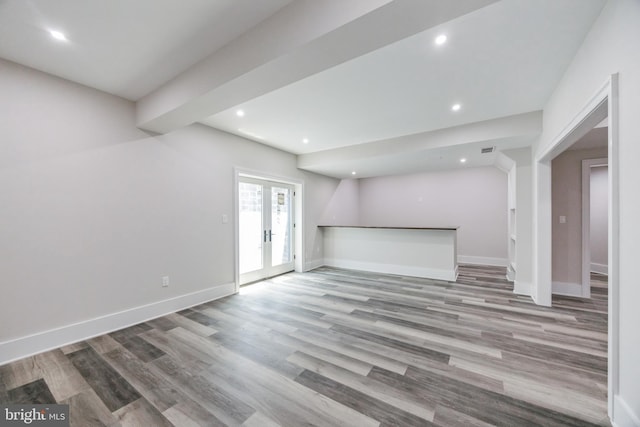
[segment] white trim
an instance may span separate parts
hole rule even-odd
[[[608,136],[608,158],[609,166],[608,211],[609,215],[608,224],[608,333],[609,340],[608,347],[608,409],[610,418],[615,419],[613,396],[619,395],[619,352],[620,346],[619,333],[620,329],[619,278],[620,219],[619,208],[620,204],[619,197],[619,144],[618,140],[619,126],[619,111],[618,74],[614,74],[610,77],[608,92],[608,115],[609,119]]]
[[[591,298],[590,285],[591,280],[590,275],[591,254],[590,233],[591,209],[590,205],[591,171],[593,166],[599,166],[608,165],[608,158],[597,158],[595,159],[582,159],[582,228],[582,282],[583,286],[582,291],[582,297],[587,298]]]
[[[535,161],[533,167],[533,195],[534,199],[533,224],[533,270],[532,297],[536,305],[551,306],[552,284],[552,237],[551,232],[552,228],[551,207],[551,162]]]
[[[239,196],[240,174],[239,168],[234,168],[233,175],[234,173],[233,182],[233,191],[234,215],[233,219],[234,231],[234,277],[235,291],[240,292],[239,246],[239,214],[240,216],[239,207]]]
[[[516,164],[514,160],[502,153],[501,151],[496,152],[493,165],[498,169],[507,174],[515,168]]]
[[[614,398],[614,412],[616,415],[615,420],[612,420],[612,425],[615,427],[636,427],[640,426],[640,417],[638,414],[634,413],[630,406],[617,394]]]
[[[457,279],[458,271],[457,265],[453,270],[438,269],[401,265],[376,263],[338,259],[325,259],[323,263],[327,266],[339,268],[389,274],[401,275],[415,277],[428,278],[437,280],[454,281]]]
[[[292,185],[295,191],[294,204],[295,227],[294,228],[294,267],[296,272],[304,272],[305,246],[304,219],[304,180],[286,176],[277,175],[262,171],[235,166],[233,169],[234,179],[233,197],[234,203],[234,258],[235,265],[234,280],[236,287],[236,292],[239,292],[240,286],[239,259],[239,206],[238,193],[240,176],[264,180]]]
[[[305,212],[304,206],[305,188],[305,184],[304,180],[300,180],[294,183],[294,225],[294,238],[295,240],[294,245],[295,257],[294,264],[296,272],[304,272],[306,256],[305,236],[306,236],[304,224]]]
[[[533,288],[531,283],[527,282],[522,282],[518,280],[514,281],[514,288],[513,292],[516,294],[520,295],[531,296],[533,295]]]
[[[551,160],[563,152],[602,121],[611,109],[611,103],[607,102],[613,79],[617,79],[617,75],[613,75],[607,81],[551,142],[548,146],[540,150],[536,156],[533,169],[534,173],[534,198],[537,202],[534,209],[534,252],[533,256],[534,262],[533,299],[536,304],[551,307],[552,283],[551,267],[552,263],[552,229],[551,206]]]
[[[324,259],[317,259],[315,260],[308,261],[305,263],[305,267],[304,271],[306,272],[321,267],[325,265]]]
[[[590,265],[590,272],[597,273],[605,275],[608,275],[608,267],[606,264],[594,263],[592,262]]]
[[[553,281],[552,284],[552,288],[553,294],[560,295],[570,296],[575,297],[583,297],[584,293],[582,284],[578,283],[563,282]]]
[[[551,305],[551,279],[551,176],[550,163],[553,158],[562,152],[607,117],[609,121],[608,134],[609,185],[608,254],[609,278],[608,294],[608,414],[611,419],[615,420],[614,397],[619,394],[619,333],[620,329],[619,290],[619,166],[618,142],[619,124],[618,74],[612,74],[584,106],[555,138],[536,155],[533,169],[534,175],[534,254],[533,258],[534,284],[533,300],[540,305]]]
[[[227,283],[206,289],[110,314],[7,341],[0,342],[0,366],[20,359],[108,333],[117,330],[134,325],[216,299],[235,294],[235,283]]]
[[[574,117],[558,134],[546,148],[540,151],[536,158],[536,162],[541,162],[550,161],[563,152],[594,128],[607,117],[607,109],[602,108],[606,106],[613,79],[617,79],[617,74],[614,74],[603,84],[587,103]]]
[[[294,271],[297,258],[296,256],[295,233],[295,196],[296,192],[293,184],[268,180],[240,174],[238,177],[239,184],[245,183],[259,186],[262,190],[261,202],[262,206],[261,214],[261,218],[264,235],[261,233],[257,236],[259,240],[265,239],[261,246],[262,266],[256,270],[243,273],[240,274],[240,286],[289,272]],[[291,210],[288,216],[289,233],[291,234],[291,246],[290,257],[288,262],[277,265],[272,265],[272,252],[273,248],[271,238],[266,243],[267,233],[267,229],[270,236],[273,219],[272,214],[272,207],[274,188],[283,188],[289,191],[289,202]],[[240,228],[240,220],[238,216],[237,223]]]
[[[459,263],[477,265],[496,266],[503,267],[507,267],[508,263],[508,258],[486,257],[477,256],[457,255],[457,262]]]

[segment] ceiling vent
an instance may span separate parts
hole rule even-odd
[[[482,154],[491,153],[495,150],[495,146],[492,147],[482,148],[481,151]]]

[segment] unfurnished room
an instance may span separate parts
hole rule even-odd
[[[634,267],[640,257],[640,167],[640,0],[0,0],[0,426],[93,426],[593,426],[640,427],[640,287]]]

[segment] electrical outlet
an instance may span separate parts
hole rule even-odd
[[[162,279],[162,287],[168,287],[169,285],[169,276],[163,276]]]
[[[223,214],[222,217],[222,223],[224,224],[228,223],[228,216],[227,214]]]
[[[567,220],[566,216],[560,216],[559,218],[559,222],[560,224],[564,224],[568,221]]]

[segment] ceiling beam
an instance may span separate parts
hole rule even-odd
[[[137,102],[136,106],[138,127],[146,130],[163,133],[185,126],[370,52],[491,4],[496,0],[353,0],[296,0],[254,28]]]
[[[298,155],[297,168],[338,177],[349,176],[351,170],[357,170],[370,163],[378,163],[387,161],[391,158],[409,163],[411,159],[415,159],[429,152],[441,154],[456,148],[466,148],[480,144],[500,146],[497,148],[517,148],[509,145],[520,144],[542,132],[542,110],[526,113],[425,132],[386,139],[378,141],[311,153]]]

